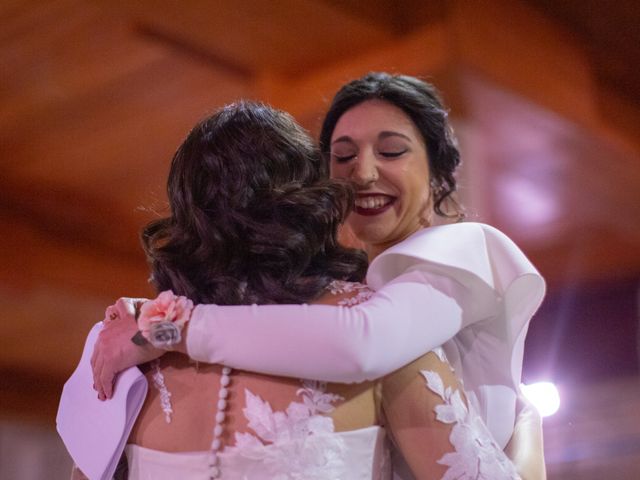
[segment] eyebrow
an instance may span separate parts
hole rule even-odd
[[[383,140],[383,139],[396,136],[404,139],[410,142],[412,142],[411,138],[401,133],[393,131],[383,131],[378,134],[378,139]],[[338,138],[331,142],[331,145],[334,145],[338,143],[355,143],[353,139],[350,136],[346,135]]]
[[[339,143],[354,143],[351,137],[345,135],[338,138],[332,142],[331,141],[331,145],[333,145]]]
[[[378,135],[379,139],[384,139],[386,138],[395,136],[400,137],[410,142],[412,142],[411,138],[401,133],[392,131],[383,131]]]

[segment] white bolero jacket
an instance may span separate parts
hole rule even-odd
[[[443,344],[448,359],[464,383],[465,390],[476,394],[480,414],[499,444],[504,448],[512,435],[515,418],[515,400],[521,379],[524,343],[530,319],[541,304],[545,291],[544,280],[518,247],[506,235],[494,228],[480,223],[465,223],[434,227],[421,231],[385,252],[372,262],[367,278],[370,285],[375,291],[411,269],[439,274],[456,282],[460,288],[458,297],[462,310],[460,329],[451,339]],[[448,321],[444,318],[432,321]]]

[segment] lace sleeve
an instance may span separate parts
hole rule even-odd
[[[460,382],[447,362],[442,349],[438,348],[383,380],[382,398],[384,413],[394,441],[417,478],[496,480],[511,480],[520,478],[512,464],[495,440],[477,412],[472,394],[466,395]]]

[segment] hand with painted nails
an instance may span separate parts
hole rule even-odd
[[[145,300],[140,299],[120,298],[116,303],[106,309],[103,328],[95,345],[91,361],[94,379],[94,388],[98,393],[98,399],[105,400],[112,397],[115,379],[118,374],[130,367],[148,362],[161,356],[165,351],[154,347],[150,344],[136,345],[130,339],[139,331],[135,318],[136,304]]]

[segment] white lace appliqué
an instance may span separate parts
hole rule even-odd
[[[302,398],[302,402],[291,402],[285,412],[273,411],[269,403],[245,388],[246,407],[242,410],[250,427],[256,434],[242,433],[235,433],[236,445],[224,450],[263,462],[265,470],[275,480],[312,479],[343,479],[346,468],[344,454],[345,448],[344,441],[334,433],[333,419],[322,415],[334,410],[333,403],[343,398],[325,391],[325,384],[317,381],[303,381],[303,387],[296,393]]]
[[[348,307],[360,304],[368,300],[373,295],[374,291],[369,288],[368,286],[358,282],[351,282],[338,280],[334,280],[328,285],[327,289],[334,295],[357,292],[353,297],[343,299],[338,302],[338,306],[346,306]]]
[[[161,407],[165,415],[165,421],[168,425],[171,422],[173,412],[171,400],[172,395],[166,386],[165,379],[160,367],[160,359],[158,358],[152,362],[151,366],[153,371],[152,377],[154,386],[159,391]]]
[[[456,452],[446,453],[438,463],[449,467],[442,480],[487,480],[520,479],[513,465],[493,438],[490,432],[475,409],[472,402],[467,406],[461,395],[460,390],[453,391],[451,387],[445,387],[440,375],[433,371],[422,370],[428,389],[440,396],[445,403],[435,407],[436,419],[441,422],[453,425],[449,439]],[[447,361],[442,352],[436,351],[441,360]]]

